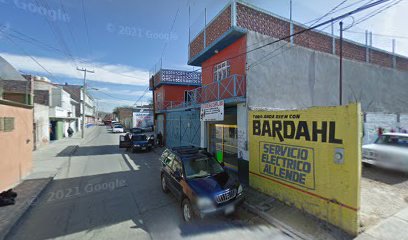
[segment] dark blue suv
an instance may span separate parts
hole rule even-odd
[[[176,147],[178,148],[166,149],[160,157],[162,163],[161,174],[161,184],[162,190],[166,193],[171,191],[176,197],[180,201],[184,220],[187,222],[198,216],[202,218],[208,215],[217,214],[230,214],[234,212],[239,204],[243,202],[243,191],[242,187],[237,179],[229,175],[211,154],[202,149],[194,147]]]

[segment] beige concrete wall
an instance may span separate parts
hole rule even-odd
[[[18,184],[21,180],[24,177],[31,171],[32,167],[33,134],[33,111],[31,108],[9,105],[0,100],[0,117],[14,117],[14,130],[8,132],[0,131],[0,191],[2,191]]]

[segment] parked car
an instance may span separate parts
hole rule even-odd
[[[148,140],[147,136],[143,134],[134,134],[128,133],[127,135],[121,136],[120,135],[120,140],[119,147],[122,148],[126,148],[133,151],[134,152],[141,151],[145,150],[150,151],[152,150],[152,145]]]
[[[233,213],[244,198],[243,193],[243,189],[238,180],[227,173],[221,164],[210,154],[204,150],[194,147],[176,147],[178,148],[166,149],[160,157],[162,163],[161,172],[161,184],[162,190],[166,193],[171,191],[180,202],[184,221],[189,222],[197,216],[201,218],[215,214],[223,214],[227,215]]]
[[[134,134],[139,134],[143,133],[143,129],[139,128],[133,128],[129,131]]]
[[[408,134],[404,133],[384,133],[372,144],[364,145],[362,148],[363,154],[362,163],[376,165],[380,167],[402,171],[408,172]]]
[[[114,127],[113,125],[112,132],[113,133],[124,133],[124,127],[121,125],[115,125]]]

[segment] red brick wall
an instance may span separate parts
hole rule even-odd
[[[229,6],[213,21],[211,23],[206,29],[206,46],[208,46],[221,36],[224,33],[230,29],[231,25],[231,6]]]
[[[402,70],[408,71],[408,59],[406,58],[397,57],[396,65],[397,69]]]
[[[369,60],[370,58],[370,63],[376,64],[381,66],[390,67],[392,68],[393,66],[392,59],[392,55],[382,52],[372,49],[370,49],[370,55]]]
[[[237,26],[275,38],[282,38],[290,35],[290,26],[289,22],[279,18],[257,10],[237,2]],[[330,36],[313,31],[309,31],[294,37],[295,44],[301,46],[321,52],[332,53],[332,39]],[[230,17],[231,11],[230,5],[219,17],[210,24],[207,30],[207,34],[206,38],[207,45],[211,43],[224,33],[228,28],[231,23]],[[366,47],[352,43],[345,40],[343,43],[343,58],[365,62],[366,60]],[[372,49],[370,51],[370,63],[386,67],[392,67],[392,55]],[[196,55],[204,49],[204,35],[202,32],[190,45],[190,58]],[[397,68],[401,70],[408,70],[408,58],[403,58],[397,57]],[[336,55],[339,55],[339,40],[336,38]],[[296,32],[300,31],[303,27],[295,25],[293,30]],[[203,81],[210,78],[203,76]]]
[[[232,75],[234,74],[245,75],[246,55],[241,53],[243,53],[246,51],[246,36],[243,36],[232,44],[227,47],[207,60],[202,64],[202,85],[207,85],[214,82],[214,78],[213,74],[214,70],[214,65],[223,61],[230,58],[230,74]],[[237,55],[239,57],[233,57]]]
[[[366,48],[346,41],[343,41],[343,57],[349,59],[361,61],[366,61]],[[340,47],[340,43],[339,39],[336,39],[336,55],[339,55],[340,50],[339,49]]]
[[[257,32],[270,36],[277,38],[281,38],[289,35],[290,31],[290,27],[289,23],[269,15],[248,7],[242,4],[237,3],[237,25],[240,27]]]
[[[190,59],[195,56],[204,49],[204,34],[202,31],[190,44]]]
[[[49,105],[49,95],[50,95],[48,90],[34,90],[34,103],[45,105]]]
[[[311,31],[307,31],[303,33],[296,36],[294,36],[294,43],[298,45],[318,51],[329,53],[332,53],[332,38],[326,35]],[[294,33],[304,30],[305,28],[298,26],[294,25]]]
[[[290,23],[286,21],[262,12],[239,3],[237,3],[237,25],[243,28],[276,38],[282,38],[288,36],[290,33]],[[313,31],[309,31],[294,37],[295,44],[301,46],[321,52],[332,53],[332,39],[330,36]],[[364,46],[357,45],[346,40],[343,43],[343,54],[344,58],[360,61],[366,61],[366,50]],[[374,64],[386,67],[392,67],[392,55],[379,51],[371,49],[370,52],[370,62]],[[397,68],[403,70],[408,70],[408,58],[397,58]],[[336,38],[336,54],[339,55],[339,40]],[[303,29],[301,26],[294,25],[294,32],[297,32]]]

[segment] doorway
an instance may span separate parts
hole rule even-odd
[[[209,141],[209,150],[221,164],[222,161],[225,165],[225,166],[235,171],[238,171],[238,146],[237,148],[238,138],[237,125],[219,124],[210,124],[209,127],[210,132]]]

